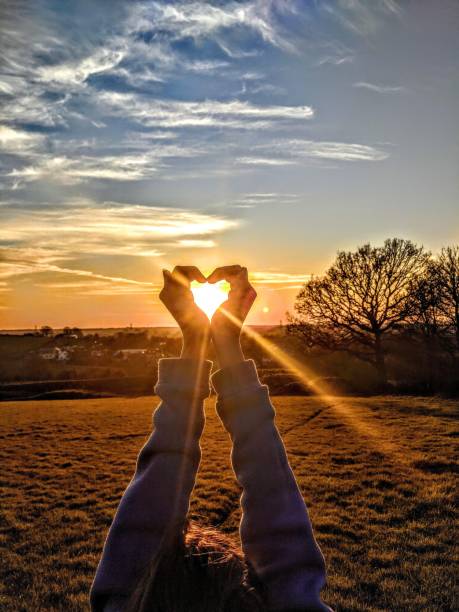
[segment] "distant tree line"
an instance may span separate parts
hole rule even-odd
[[[396,341],[409,342],[414,346],[413,356],[428,374],[426,384],[432,391],[439,376],[438,367],[447,361],[447,374],[457,378],[459,369],[459,245],[445,247],[435,256],[408,240],[395,238],[386,240],[382,246],[363,245],[353,252],[339,251],[334,262],[323,276],[311,278],[298,293],[294,308],[296,314],[289,316],[288,332],[300,336],[309,349],[320,348],[330,351],[344,351],[372,365],[382,390],[387,388],[389,376],[387,364],[388,348]]]
[[[72,337],[79,338],[83,337],[83,333],[81,329],[77,327],[72,327],[66,326],[61,330],[63,331],[56,335],[60,337]],[[54,329],[48,325],[42,325],[36,333],[31,335],[38,335],[43,337],[47,337],[51,338],[56,336]]]

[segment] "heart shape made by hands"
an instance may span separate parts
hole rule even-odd
[[[223,280],[213,284],[207,283],[201,283],[197,281],[193,281],[191,284],[191,289],[195,302],[200,309],[211,319],[212,315],[223,302],[227,300],[230,287],[229,283]]]

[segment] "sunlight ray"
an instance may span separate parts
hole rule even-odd
[[[328,408],[333,410],[345,421],[347,425],[355,430],[359,435],[364,436],[375,450],[382,453],[397,463],[410,468],[410,463],[403,451],[396,446],[390,439],[391,435],[388,430],[383,431],[383,426],[379,423],[374,422],[370,423],[369,419],[364,419],[355,412],[356,406],[351,399],[342,396],[338,397],[330,385],[318,380],[318,376],[313,370],[285,352],[278,346],[248,326],[244,326],[244,333],[255,341],[274,359],[281,365],[290,371],[306,388],[312,390],[317,397],[328,404]],[[220,310],[236,324],[240,325],[238,319],[224,308]]]
[[[185,448],[189,448],[193,432],[193,426],[196,415],[196,411],[200,409],[200,405],[201,401],[200,396],[200,390],[199,386],[201,383],[206,351],[207,350],[208,338],[205,338],[201,344],[200,349],[200,353],[197,360],[197,367],[196,380],[192,395],[190,414],[187,423],[187,428],[185,436]],[[180,493],[183,489],[185,475],[186,477],[188,457],[186,452],[182,456],[180,468],[176,484],[176,493],[174,501],[174,509],[173,516],[175,516],[179,509],[178,504],[180,500]]]

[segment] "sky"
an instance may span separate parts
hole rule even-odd
[[[459,241],[459,34],[459,5],[456,0],[362,0],[120,1],[0,0],[0,329],[31,328],[37,325],[95,327],[172,325],[172,319],[158,301],[163,269],[185,264],[198,265],[206,275],[219,265],[246,264],[258,295],[249,323],[277,324],[293,306],[295,295],[310,275],[322,275],[338,252],[393,237],[409,238],[433,251]]]

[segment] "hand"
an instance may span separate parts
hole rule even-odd
[[[183,336],[183,342],[181,356],[183,358],[204,359],[210,338],[210,324],[207,316],[195,303],[190,287],[190,281],[195,280],[202,283],[206,282],[204,275],[194,266],[176,266],[171,274],[168,270],[163,270],[164,286],[160,293],[159,297],[179,325]]]
[[[230,291],[227,299],[215,312],[211,319],[210,330],[217,358],[221,368],[230,366],[244,360],[244,357],[240,343],[240,337],[242,326],[257,296],[256,292],[249,282],[247,269],[238,265],[217,268],[206,280],[212,284],[222,280],[227,280],[230,284]]]

